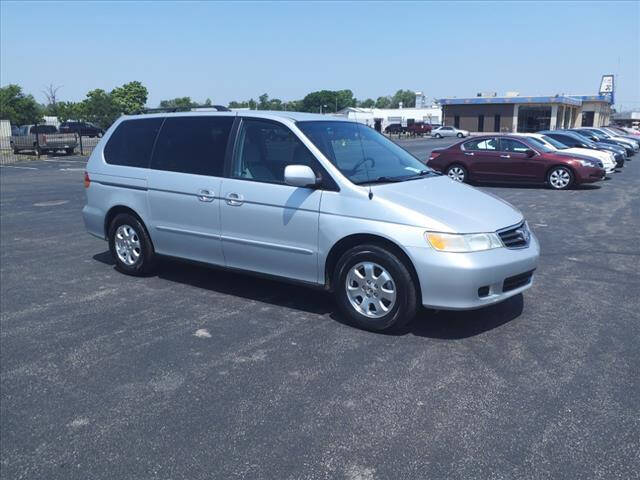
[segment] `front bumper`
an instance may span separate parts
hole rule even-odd
[[[592,167],[578,166],[574,165],[574,170],[576,183],[580,184],[585,183],[589,183],[596,182],[602,180],[606,177],[607,172],[604,168],[596,167]]]
[[[520,279],[519,275],[529,273],[536,269],[540,251],[537,239],[532,233],[528,247],[520,249],[501,248],[479,252],[467,253],[447,253],[437,251],[427,246],[406,248],[416,269],[420,283],[423,306],[430,308],[453,310],[463,310],[480,308],[503,301],[528,289],[532,284],[533,276],[525,276],[523,281],[514,283],[514,278]]]

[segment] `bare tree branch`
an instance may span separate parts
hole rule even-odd
[[[47,103],[51,105],[55,105],[57,102],[57,91],[63,86],[54,86],[53,84],[49,84],[42,92],[45,96],[47,100]]]

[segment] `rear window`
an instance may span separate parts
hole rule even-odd
[[[196,117],[170,117],[166,119],[163,125],[154,150],[150,168],[154,169],[192,174],[216,176],[222,176],[227,144],[234,117],[230,116],[198,116]]]
[[[110,164],[144,168],[148,167],[154,143],[159,130],[164,118],[147,118],[149,119],[132,120],[122,121],[111,136],[104,150],[105,161]]]

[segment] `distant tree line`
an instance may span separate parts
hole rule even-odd
[[[229,108],[246,108],[260,110],[285,110],[307,112],[327,112],[334,113],[348,107],[377,108],[398,108],[401,102],[404,107],[415,107],[415,92],[411,90],[398,90],[394,95],[378,97],[376,101],[370,98],[360,101],[354,97],[353,92],[348,90],[322,90],[309,93],[302,100],[283,101],[277,98],[270,99],[267,93],[260,95],[257,100],[252,98],[244,101],[232,101],[228,104]]]
[[[95,89],[88,92],[85,99],[79,102],[59,101],[57,95],[58,87],[51,85],[43,92],[47,100],[47,104],[39,104],[31,94],[25,94],[20,86],[12,84],[0,88],[0,118],[9,120],[13,126],[42,122],[44,116],[56,116],[62,122],[70,120],[89,121],[102,128],[108,128],[121,114],[135,114],[144,111],[148,96],[148,89],[138,81],[131,81],[108,92],[102,89]],[[361,101],[355,98],[351,89],[343,90],[323,90],[311,92],[300,100],[283,101],[277,98],[270,98],[266,92],[255,99],[228,102],[229,108],[247,108],[257,110],[267,110],[335,113],[347,107],[380,108],[398,108],[401,102],[404,107],[415,107],[415,93],[410,90],[399,90],[393,95],[379,97],[375,100],[368,98]],[[159,108],[187,109],[202,106],[212,106],[212,100],[207,98],[203,103],[194,102],[189,96],[160,101]]]
[[[56,97],[57,88],[51,87],[45,94],[49,103],[45,105],[39,104],[31,94],[27,95],[22,90],[20,86],[12,84],[0,88],[0,118],[9,120],[12,125],[32,124],[42,122],[44,116],[56,116],[62,122],[69,120],[89,121],[103,128],[110,126],[120,115],[139,113],[144,109],[148,96],[148,91],[140,82],[134,81],[115,88],[109,92],[102,89],[95,89],[88,92],[85,99],[79,102],[72,102],[58,101]]]

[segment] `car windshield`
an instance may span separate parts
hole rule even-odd
[[[428,175],[436,175],[436,173],[406,151],[388,139],[371,128],[354,122],[338,121],[304,121],[296,123],[298,127],[329,160],[352,182],[358,184],[395,182],[422,178]]]
[[[547,153],[555,151],[555,149],[550,147],[547,145],[541,140],[537,138],[533,137],[528,137],[527,140],[535,147],[539,150],[543,150],[542,151]]]
[[[557,149],[562,150],[570,148],[570,147],[551,137],[544,135],[543,136],[544,141],[545,141],[553,146]]]

